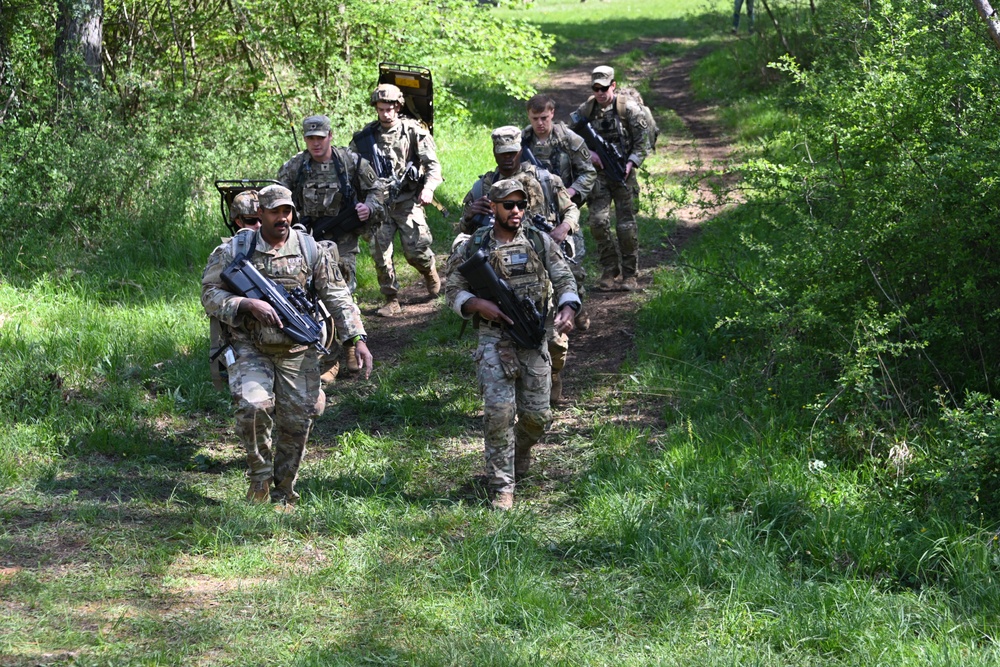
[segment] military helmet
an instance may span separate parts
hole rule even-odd
[[[374,106],[379,102],[405,104],[404,98],[400,89],[396,86],[392,84],[379,84],[372,93],[370,99],[370,104]]]

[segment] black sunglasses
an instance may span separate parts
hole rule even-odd
[[[508,201],[504,201],[496,202],[502,205],[505,210],[510,211],[516,207],[522,211],[526,210],[528,202],[526,200]]]
[[[609,90],[610,86],[603,86],[595,85],[591,87],[594,92],[605,92]]]
[[[254,217],[240,216],[241,219],[246,226],[252,226],[260,223],[261,221],[259,217]]]

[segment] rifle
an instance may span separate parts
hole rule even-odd
[[[282,286],[260,273],[258,269],[248,261],[247,256],[241,253],[222,272],[221,277],[224,283],[233,291],[245,297],[263,300],[274,308],[283,324],[283,332],[291,339],[301,344],[314,346],[321,354],[329,355],[330,351],[322,344],[324,334],[322,325],[311,314],[317,312],[317,307],[300,286],[289,292]]]
[[[566,259],[573,264],[579,264],[580,259],[577,255],[575,236],[568,236],[560,243],[560,247]],[[550,224],[540,214],[535,214],[531,216],[531,224],[540,231],[545,233],[551,236],[554,226]],[[583,257],[581,252],[580,257]]]
[[[484,293],[499,306],[501,311],[513,321],[513,325],[505,326],[504,331],[508,332],[514,343],[524,349],[538,349],[546,337],[545,323],[547,315],[547,305],[540,314],[534,303],[526,297],[519,297],[505,280],[499,278],[488,260],[488,254],[484,248],[480,249],[458,267],[458,271],[469,281],[471,289],[474,293]]]
[[[315,218],[308,216],[302,218],[301,222],[310,232],[313,237],[318,240],[333,240],[346,233],[362,227],[365,223],[360,220],[356,209],[353,196],[349,199],[345,198],[345,202],[337,216],[322,216]]]
[[[603,171],[614,181],[621,184],[625,184],[626,178],[626,164],[627,160],[618,146],[609,142],[596,132],[588,119],[582,116],[578,110],[571,113],[572,124],[571,129],[583,138],[590,151],[598,155],[603,165]]]

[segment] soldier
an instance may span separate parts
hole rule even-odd
[[[351,294],[356,289],[356,258],[359,251],[358,239],[367,225],[379,224],[385,217],[384,199],[385,195],[384,184],[378,180],[373,169],[367,161],[345,148],[333,148],[330,120],[326,115],[306,117],[303,122],[303,133],[307,149],[285,162],[276,178],[293,192],[293,198],[302,223],[317,240],[333,240],[337,246],[340,267]],[[357,216],[357,221],[332,226],[328,225],[352,200]],[[324,382],[331,382],[336,374],[336,358],[324,358]],[[349,371],[357,373],[359,369],[354,351],[348,347],[345,351]],[[349,199],[345,204],[345,190]]]
[[[260,228],[260,219],[258,215],[258,199],[256,190],[246,190],[237,194],[230,205],[230,216],[231,220],[238,229],[248,229],[255,230]]]
[[[353,344],[358,363],[369,377],[373,360],[366,344],[366,334],[357,309],[339,269],[308,235],[292,228],[292,192],[278,184],[264,187],[259,194],[261,225],[258,231],[243,231],[212,253],[202,278],[202,303],[208,315],[219,319],[225,327],[233,359],[229,367],[229,386],[236,405],[237,432],[246,451],[250,484],[246,497],[248,502],[261,503],[269,499],[283,509],[291,508],[300,497],[293,489],[312,423],[325,409],[325,396],[320,387],[318,353],[313,347],[299,344],[284,334],[278,313],[266,302],[231,293],[220,276],[242,248],[249,251],[249,261],[262,273],[287,289],[302,287],[323,302],[335,319],[341,342]],[[277,434],[272,437],[273,426],[277,425]]]
[[[566,190],[572,201],[580,207],[588,198],[596,179],[596,170],[591,161],[591,156],[583,138],[567,127],[565,123],[553,121],[556,108],[554,98],[545,94],[537,94],[527,101],[527,113],[530,125],[522,130],[522,147],[530,150],[543,167],[561,178],[564,183],[570,183]],[[586,273],[582,262],[573,262],[571,265],[581,298],[585,297]],[[585,307],[577,315],[574,326],[582,331],[589,329],[590,319]],[[575,232],[575,241],[582,249],[584,241],[582,234]]]
[[[560,178],[527,162],[522,162],[521,130],[513,126],[505,126],[496,129],[491,135],[497,170],[483,175],[465,197],[462,231],[470,235],[492,215],[492,204],[486,194],[493,183],[499,180],[509,178],[519,181],[529,195],[530,209],[524,217],[530,223],[537,215],[553,229],[549,234],[559,245],[570,235],[579,233],[579,210],[572,202]],[[568,336],[550,328],[549,350],[551,357],[551,403],[556,406],[562,402],[562,371],[567,360],[569,344]],[[589,326],[589,317],[580,309],[576,314]]]
[[[419,121],[399,116],[405,100],[399,88],[391,84],[380,84],[372,93],[370,102],[376,109],[378,119],[370,123],[354,136],[349,148],[360,155],[376,168],[377,175],[391,185],[386,219],[372,230],[372,252],[381,292],[386,302],[377,312],[383,317],[392,317],[402,313],[398,298],[399,285],[393,261],[393,241],[398,229],[405,260],[422,275],[428,294],[432,297],[439,295],[441,284],[431,246],[433,239],[422,208],[433,201],[434,191],[443,182],[434,139]]]
[[[647,123],[642,111],[635,103],[623,96],[617,95],[613,67],[599,66],[592,71],[592,96],[578,108],[579,114],[590,122],[596,132],[611,144],[619,146],[626,157],[624,168],[626,179],[624,184],[615,182],[603,171],[604,167],[599,156],[591,151],[591,160],[598,169],[596,182],[588,201],[590,208],[589,224],[598,247],[602,272],[598,285],[602,290],[613,290],[618,276],[622,278],[621,288],[630,292],[637,289],[638,257],[638,233],[635,215],[639,190],[636,171],[650,151]],[[612,200],[615,206],[617,243],[611,235],[610,210]]]
[[[474,356],[478,363],[477,375],[484,403],[485,449],[486,472],[494,509],[511,510],[516,478],[523,478],[532,464],[531,449],[540,439],[551,421],[549,402],[551,360],[545,347],[526,349],[515,344],[507,328],[514,321],[484,294],[476,293],[457,267],[480,248],[489,252],[489,262],[499,276],[507,281],[519,297],[530,299],[540,311],[554,304],[557,313],[549,325],[563,336],[573,330],[573,318],[580,305],[573,276],[561,252],[552,238],[528,225],[522,226],[530,198],[520,180],[500,179],[491,185],[489,195],[493,224],[479,229],[449,259],[446,295],[448,305],[464,319],[471,318],[478,327],[479,343]]]

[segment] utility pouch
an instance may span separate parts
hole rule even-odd
[[[517,376],[519,367],[516,350],[512,341],[506,340],[502,340],[495,345],[505,377],[512,379]]]

